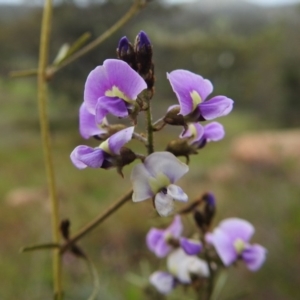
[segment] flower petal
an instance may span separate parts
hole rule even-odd
[[[108,145],[111,153],[117,155],[120,153],[120,149],[127,143],[132,139],[132,137],[134,130],[134,126],[132,126],[127,128],[126,128],[119,131],[111,136],[108,140]]]
[[[115,97],[108,97],[104,96],[100,98],[99,97],[96,107],[96,121],[99,125],[100,124],[102,123],[105,116],[109,113],[115,116],[120,118],[124,118],[128,116],[128,112],[126,104],[122,99]]]
[[[186,173],[188,172],[189,168],[186,164],[183,163],[172,154],[169,152],[155,152],[146,157],[144,163],[145,167],[151,175],[153,177],[157,177],[157,175],[162,173],[168,177],[172,183],[176,182],[180,178]]]
[[[205,238],[207,242],[207,243],[212,244],[215,248],[220,258],[226,267],[227,266],[228,266],[234,262],[237,258],[237,254],[232,241],[231,240],[223,231],[218,228],[217,228],[212,232],[214,233],[210,233],[206,234]]]
[[[136,100],[137,96],[145,89],[148,88],[143,78],[136,72],[125,62],[121,60],[115,59],[106,59],[103,64],[106,70],[108,78],[111,88],[114,86],[118,88],[128,99],[132,100]]]
[[[190,145],[191,144],[194,142],[198,141],[203,137],[204,133],[204,127],[199,123],[190,123],[188,126],[188,130],[183,130],[181,134],[180,133],[180,138],[190,138],[189,141]]]
[[[191,282],[191,274],[199,275],[197,276],[202,277],[209,277],[209,269],[207,263],[194,255],[188,255],[180,248],[178,248],[169,255],[167,259],[167,266],[170,273],[176,277],[181,282],[186,284]]]
[[[180,215],[176,215],[174,218],[173,222],[171,224],[168,228],[167,227],[165,231],[168,235],[169,234],[174,238],[179,238],[182,233],[183,229],[183,225],[182,224]]]
[[[92,136],[99,135],[107,133],[107,129],[102,128],[96,124],[95,115],[90,113],[87,109],[85,104],[84,101],[80,107],[79,114],[79,129],[80,133],[83,138],[87,139]],[[106,119],[103,121],[107,123]]]
[[[131,173],[131,180],[133,188],[133,194],[132,198],[133,202],[137,202],[145,200],[150,198],[154,196],[153,192],[151,190],[149,183],[149,179],[151,175],[142,162],[134,167]]]
[[[158,271],[156,271],[151,275],[149,279],[151,284],[162,294],[167,294],[171,292],[174,288],[176,283],[174,277],[170,274],[166,272]]]
[[[96,168],[100,168],[102,165],[104,158],[103,150],[102,150],[98,148],[93,148],[86,146],[81,145],[81,146],[76,147],[72,152],[70,156],[71,159],[73,163],[77,168],[82,169],[88,167]]]
[[[233,100],[230,99],[224,96],[216,96],[207,101],[200,103],[198,107],[200,108],[201,114],[205,120],[210,120],[214,119],[218,117],[224,116],[230,113],[233,107]]]
[[[108,80],[105,68],[101,65],[92,70],[88,76],[85,84],[84,93],[84,101],[86,105],[87,109],[90,113],[95,114],[95,110],[97,102],[100,97],[104,96],[106,91],[110,88],[110,84]]]
[[[210,271],[209,273],[209,268],[207,262],[201,259],[196,256],[189,256],[189,260],[187,263],[188,266],[187,267],[189,271],[190,274],[198,275],[200,277],[205,277],[205,278],[209,277]]]
[[[164,192],[160,192],[156,194],[154,202],[155,203],[155,207],[157,211],[160,216],[167,216],[171,214],[173,212],[174,208],[174,202],[172,197],[167,194],[162,193]]]
[[[179,240],[180,245],[183,250],[184,250],[186,254],[191,255],[196,255],[202,250],[202,246],[201,242],[196,240],[188,239],[184,237],[181,237]]]
[[[167,188],[167,193],[175,200],[183,202],[187,202],[188,201],[188,197],[180,187],[176,185],[172,184],[170,184]]]
[[[204,135],[208,142],[211,141],[218,141],[224,138],[225,135],[224,126],[217,122],[212,122],[204,126]]]
[[[164,230],[162,230],[155,228],[151,228],[146,237],[146,242],[149,249],[150,250],[153,252],[155,252],[155,249],[158,243],[161,239],[164,239]]]
[[[249,270],[254,271],[256,271],[261,267],[265,260],[267,251],[265,248],[260,245],[256,244],[248,246],[242,253],[242,258],[246,264]]]
[[[237,239],[240,239],[245,242],[248,242],[251,238],[255,230],[252,224],[245,220],[238,218],[230,218],[223,220],[219,225],[219,229],[227,235],[230,239],[233,244]]]
[[[164,237],[163,239],[159,240],[155,248],[155,250],[154,252],[157,257],[162,258],[166,256],[173,248],[171,245],[169,245],[165,239]]]
[[[183,283],[190,283],[191,281],[190,275],[185,261],[187,257],[187,254],[180,248],[178,248],[172,252],[171,253],[167,258],[167,267],[170,273],[180,280]]]
[[[198,75],[186,70],[176,70],[166,74],[169,80],[173,90],[175,92],[181,107],[180,113],[184,116],[189,114],[195,109],[191,93],[195,92],[198,93],[203,102],[212,91],[213,87],[210,81]]]

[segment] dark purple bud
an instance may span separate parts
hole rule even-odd
[[[204,197],[202,197],[205,204],[204,210],[204,214],[206,222],[206,225],[209,226],[216,212],[216,203],[214,195],[211,193],[207,193],[202,196]]]
[[[140,31],[136,38],[134,48],[136,55],[137,68],[137,72],[143,77],[147,85],[148,89],[152,92],[151,95],[153,95],[154,89],[153,91],[155,79],[154,74],[154,65],[152,61],[152,56],[153,52],[151,43],[147,35],[144,31]]]
[[[214,195],[211,193],[209,192],[203,195],[203,199],[207,204],[208,205],[211,207],[215,207],[216,203]]]
[[[128,51],[130,42],[129,41],[126,36],[125,36],[121,38],[118,45],[118,52],[122,52],[126,53]]]
[[[134,49],[132,45],[129,41],[126,36],[125,36],[120,39],[117,50],[117,57],[122,60],[129,64],[135,71],[137,70],[136,57],[136,55]]]
[[[151,47],[151,43],[149,38],[145,32],[144,31],[140,31],[136,39],[137,39],[136,44],[136,51],[140,51],[142,48],[146,48]]]

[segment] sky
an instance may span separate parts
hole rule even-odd
[[[257,4],[266,6],[290,4],[296,3],[300,3],[300,0],[246,0],[244,1],[251,2]],[[3,3],[8,4],[13,4],[17,5],[22,3],[25,1],[21,0],[0,0],[0,3],[3,4]],[[198,0],[166,0],[167,2],[172,3],[180,3],[189,2],[200,1]],[[43,1],[41,0],[40,0],[41,3]],[[34,3],[35,0],[33,0]],[[35,1],[38,2],[40,2],[39,1]],[[210,0],[212,1],[214,0]]]

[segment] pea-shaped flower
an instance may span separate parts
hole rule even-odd
[[[251,245],[249,242],[254,232],[254,227],[247,221],[242,219],[236,218],[230,218],[221,222],[217,228],[211,233],[206,234],[206,241],[214,246],[217,252],[225,266],[229,266],[230,265],[239,259],[244,261],[249,270],[254,271],[258,270],[262,265],[265,260],[266,254],[266,249],[260,245],[256,244]]]
[[[108,123],[105,117],[103,119],[101,124],[97,124],[95,119],[95,115],[92,114],[87,110],[85,102],[81,104],[79,111],[79,131],[82,137],[86,139],[87,139],[93,136],[97,136],[101,138],[107,135],[108,131]]]
[[[183,227],[180,216],[176,215],[173,221],[170,226],[165,229],[151,228],[146,237],[147,246],[151,251],[155,253],[156,256],[161,258],[166,256],[169,253],[176,247],[181,247],[187,254],[192,255],[198,254],[202,250],[202,245],[199,241],[186,238],[181,236],[183,231]]]
[[[101,124],[104,117],[109,113],[117,117],[123,118],[129,115],[128,110],[132,109],[137,97],[147,86],[143,78],[124,61],[115,59],[108,59],[104,61],[103,65],[97,67],[89,74],[85,84],[84,95],[84,100],[87,109],[90,113],[95,115],[97,124]]]
[[[170,253],[167,259],[167,266],[168,272],[161,271],[157,271],[152,274],[149,279],[151,284],[162,294],[167,294],[171,292],[178,284],[182,284],[187,285],[192,283],[192,277],[207,278],[209,275],[209,269],[207,263],[203,260],[194,255],[188,255],[180,248]]]
[[[116,159],[120,154],[122,148],[125,144],[131,140],[134,131],[134,127],[129,127],[118,132],[113,135],[105,141],[101,143],[99,147],[93,148],[88,146],[82,145],[76,147],[71,153],[70,157],[74,165],[79,169],[83,169],[87,167],[96,168],[102,168],[107,169],[116,166]]]
[[[180,136],[182,138],[188,138],[188,143],[199,149],[199,148],[203,148],[206,144],[207,142],[214,141],[218,141],[224,138],[225,132],[223,127],[220,123],[216,122],[212,122],[203,126],[199,123],[192,123],[188,124],[188,129],[183,131]]]
[[[231,112],[233,105],[233,101],[225,96],[216,96],[208,100],[207,99],[208,95],[213,91],[213,86],[209,80],[205,79],[201,76],[186,70],[176,70],[166,74],[169,80],[173,90],[176,94],[180,105],[180,110],[179,114],[183,115],[187,120],[191,122],[207,120],[211,120],[228,114]]]
[[[189,198],[180,187],[174,184],[179,179],[186,173],[188,172],[188,166],[180,161],[172,154],[168,152],[156,152],[149,155],[142,164],[139,164],[134,167],[131,174],[131,179],[133,187],[133,201],[137,202],[152,198],[154,200],[154,204],[157,211],[161,216],[166,216],[173,212],[174,200],[186,202]]]

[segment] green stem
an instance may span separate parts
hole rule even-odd
[[[52,65],[47,67],[45,74],[48,79],[51,79],[55,73],[76,60],[81,57],[85,55],[92,50],[98,46],[102,43],[113,34],[122,27],[140,10],[145,6],[146,6],[147,2],[142,0],[135,0],[133,4],[123,17],[120,19],[106,31],[101,35],[93,41],[70,56],[62,61],[58,66]],[[35,76],[39,70],[33,69],[32,70],[16,71],[11,72],[10,75],[12,77],[16,77]]]
[[[132,190],[128,191],[128,192],[112,205],[103,213],[102,213],[92,221],[85,226],[80,230],[65,243],[61,248],[60,252],[63,253],[67,250],[69,249],[69,247],[75,243],[84,236],[100,224],[111,215],[115,212],[129,200],[133,197],[132,196],[133,191]]]
[[[20,77],[24,77],[37,76],[38,72],[38,70],[36,69],[28,69],[30,70],[17,71],[13,71],[9,73],[9,76],[12,78]]]
[[[45,0],[42,22],[40,42],[38,74],[37,81],[39,117],[43,150],[49,193],[51,204],[52,238],[54,244],[59,244],[60,240],[59,221],[59,211],[53,164],[50,139],[48,114],[47,113],[47,87],[46,71],[48,60],[48,54],[52,13],[52,0]],[[59,249],[53,249],[53,274],[54,294],[56,300],[62,300],[61,268],[61,259]]]
[[[47,250],[55,248],[60,248],[60,246],[59,244],[51,243],[47,243],[45,244],[41,244],[29,246],[23,247],[20,249],[20,252],[26,252],[38,250]]]

